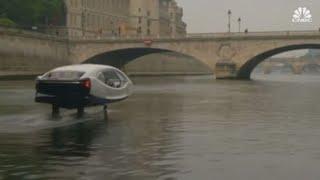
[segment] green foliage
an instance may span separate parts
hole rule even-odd
[[[46,25],[60,25],[64,23],[64,4],[63,0],[0,0],[0,16],[8,18],[15,22],[19,25],[23,26]]]
[[[8,26],[13,27],[17,25],[11,20],[7,18],[0,18],[0,25]]]

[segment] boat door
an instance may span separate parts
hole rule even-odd
[[[107,98],[108,99],[113,99],[113,100],[126,98],[129,94],[128,87],[130,84],[129,80],[126,77],[126,76],[114,69],[107,69],[103,71],[102,70],[100,77],[102,77],[104,78],[104,82],[106,89],[107,90],[103,91],[103,96]]]

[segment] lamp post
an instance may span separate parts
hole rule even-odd
[[[231,18],[232,12],[229,8],[228,13],[228,32],[231,33]]]
[[[85,35],[85,30],[86,32],[85,27],[85,23],[86,25],[85,18],[86,18],[85,11],[86,9],[84,0],[82,0],[81,3],[82,12],[81,17],[82,15],[81,20],[82,20],[81,23],[82,32],[83,38]]]
[[[238,19],[238,31],[240,34],[241,30],[241,21],[242,21],[240,17]]]

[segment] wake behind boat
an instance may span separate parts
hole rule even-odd
[[[116,68],[104,65],[83,64],[81,65],[73,65],[57,68],[44,74],[36,79],[36,94],[35,101],[39,103],[52,104],[52,111],[53,115],[59,115],[59,108],[74,109],[78,109],[78,115],[82,115],[85,107],[96,106],[103,106],[105,111],[108,104],[123,100],[127,98],[131,94],[133,85],[131,81],[123,72]]]

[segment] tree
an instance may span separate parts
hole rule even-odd
[[[57,25],[63,25],[65,22],[65,15],[64,0],[0,0],[0,17],[7,18],[11,20],[21,26],[33,26],[50,25],[48,24]]]
[[[16,24],[11,20],[7,18],[0,18],[0,25],[12,27],[16,26]]]

